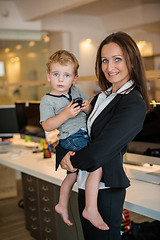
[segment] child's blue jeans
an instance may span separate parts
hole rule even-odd
[[[79,129],[77,132],[64,139],[60,139],[60,143],[62,147],[71,151],[74,151],[75,152],[86,146],[90,140],[90,138],[87,133],[87,130],[83,129]],[[68,174],[72,172],[67,171],[67,175]]]
[[[79,150],[87,145],[90,139],[90,138],[87,133],[87,130],[83,129],[79,129],[77,132],[64,139],[62,139],[61,138],[60,143],[62,147],[71,151],[75,151],[75,152]]]

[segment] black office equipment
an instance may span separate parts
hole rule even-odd
[[[148,113],[147,114],[144,123],[143,128],[139,134],[135,137],[131,143],[129,143],[127,152],[130,153],[138,154],[139,155],[135,156],[135,160],[141,162],[140,155],[146,156],[146,158],[144,159],[143,157],[142,161],[144,164],[145,159],[148,163],[152,162],[150,163],[154,162],[154,158],[160,158],[160,108],[160,104],[155,104],[157,105],[151,104],[151,111]],[[160,164],[160,159],[159,159],[159,163],[157,161],[156,164],[159,164]],[[148,158],[151,157],[153,157],[152,158]]]
[[[0,106],[0,137],[3,138],[9,138],[13,136],[15,134],[19,132],[18,122],[16,113],[16,109],[14,105],[8,105],[3,106]]]
[[[16,110],[18,122],[19,130],[20,134],[24,135],[33,136],[31,137],[45,138],[45,133],[41,125],[40,124],[40,119],[39,102],[17,102],[15,103],[16,107]]]

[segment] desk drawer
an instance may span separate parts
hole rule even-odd
[[[41,224],[41,229],[42,239],[51,240],[57,240],[56,223],[55,212],[54,208],[55,204],[54,193],[54,185],[45,181],[41,180],[39,180],[39,202],[40,206]]]
[[[37,178],[31,176],[27,174],[22,173],[23,192],[24,196],[24,207],[25,213],[26,227],[30,232],[33,237],[37,239],[40,239],[40,217],[39,213],[38,196],[38,182]]]
[[[45,181],[23,173],[22,176],[24,195],[25,216],[26,220],[26,227],[30,232],[33,237],[38,240],[57,240],[56,222],[55,211],[54,209],[55,205],[55,186],[51,183]]]

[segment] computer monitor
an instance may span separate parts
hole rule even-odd
[[[144,163],[145,162],[152,164],[154,163],[160,165],[160,104],[151,104],[151,110],[146,116],[142,130],[140,132],[133,140],[128,146],[128,153],[132,153],[137,154],[134,156],[135,160],[135,161]]]
[[[45,138],[45,133],[41,125],[40,124],[40,115],[39,106],[40,102],[16,102],[15,105],[16,105],[16,109],[18,122],[19,128],[19,132],[24,135],[28,135],[34,137],[41,138]]]
[[[15,105],[6,105],[4,106],[0,106],[0,137],[3,138],[8,138],[13,136],[14,134],[19,133],[19,130],[17,117]]]

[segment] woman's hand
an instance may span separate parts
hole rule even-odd
[[[70,156],[76,155],[75,154],[75,152],[69,151],[64,157],[61,161],[60,164],[62,169],[65,169],[71,172],[73,172],[77,170],[78,169],[73,168],[73,167],[70,160]]]

